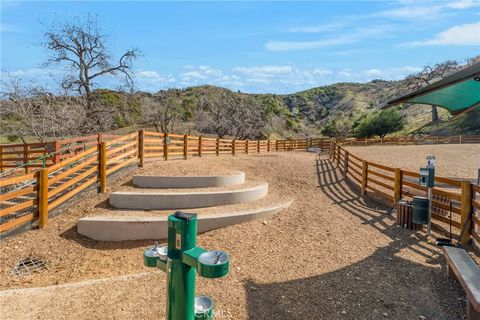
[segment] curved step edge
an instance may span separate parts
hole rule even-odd
[[[245,181],[245,173],[241,171],[234,175],[208,176],[133,176],[133,184],[138,187],[143,188],[196,188],[219,187],[229,186],[243,184]]]
[[[110,194],[109,202],[113,207],[121,209],[129,209],[146,210],[163,209],[167,210],[172,209],[190,209],[215,206],[250,202],[258,200],[266,196],[268,192],[268,183],[263,183],[256,186],[249,188],[224,191],[190,192],[174,193],[176,192],[153,192],[149,193],[133,192],[114,192]]]
[[[78,233],[94,240],[103,241],[120,241],[135,240],[158,239],[167,239],[168,223],[168,216],[156,217],[132,217],[98,216],[89,216],[79,219],[77,229]],[[202,233],[208,231],[257,219],[264,218],[269,218],[284,209],[289,207],[293,200],[290,200],[274,206],[261,208],[249,211],[242,211],[230,213],[216,214],[207,214],[198,216],[198,233]]]

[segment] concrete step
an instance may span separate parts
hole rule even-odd
[[[164,239],[167,237],[168,219],[167,215],[157,216],[148,216],[144,215],[140,216],[119,216],[109,215],[107,216],[89,216],[81,218],[78,223],[77,232],[92,239],[102,241],[118,241],[133,240],[156,239]],[[261,218],[265,219],[270,217],[289,206],[293,200],[289,200],[277,204],[243,211],[203,214],[199,214],[198,219],[198,232],[200,233]]]
[[[145,175],[133,177],[133,184],[138,187],[145,188],[197,188],[220,187],[243,184],[245,181],[245,172],[239,172],[231,175],[203,176],[153,176]]]
[[[121,209],[147,210],[166,209],[183,209],[198,208],[240,203],[249,202],[261,199],[267,195],[268,191],[268,183],[257,183],[252,186],[246,187],[236,185],[222,189],[217,188],[199,191],[183,190],[179,192],[151,190],[120,191],[111,193],[109,202],[113,207]]]

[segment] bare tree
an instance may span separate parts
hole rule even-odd
[[[243,95],[237,96],[236,103],[229,114],[230,129],[229,134],[236,139],[259,138],[263,137],[266,132],[270,130],[270,120],[258,102],[253,97],[242,94]]]
[[[180,119],[180,105],[178,101],[175,97],[169,96],[166,92],[162,91],[150,97],[143,97],[142,102],[142,123],[149,125],[154,126],[157,132],[168,132],[168,128],[170,127],[172,131],[176,120]]]
[[[0,125],[2,134],[21,139],[23,143],[27,143],[27,139],[34,139],[40,142],[44,142],[50,139],[56,139],[78,135],[85,129],[82,123],[84,123],[86,118],[86,106],[85,99],[81,97],[74,97],[66,95],[59,96],[55,96],[38,84],[32,84],[27,86],[23,85],[17,80],[10,79],[8,83],[3,82],[0,103]]]
[[[406,78],[406,82],[408,90],[417,90],[432,83],[442,79],[450,74],[462,69],[462,65],[457,61],[449,60],[444,62],[433,65],[426,65],[420,72],[410,75]],[[438,113],[436,105],[432,105],[432,121],[438,121]]]
[[[94,81],[101,76],[111,75],[117,77],[122,75],[127,85],[132,86],[133,82],[131,69],[133,60],[137,59],[140,52],[136,49],[131,49],[122,54],[116,63],[106,47],[106,36],[98,27],[96,18],[89,15],[84,21],[77,17],[74,21],[69,21],[50,27],[48,31],[44,33],[45,40],[42,45],[52,53],[45,65],[56,64],[64,64],[69,68],[69,72],[62,81],[62,87],[65,89],[74,89],[81,95],[85,94],[87,102],[87,110],[91,114],[93,88],[95,85]]]
[[[201,132],[208,133],[215,133],[220,139],[227,135],[230,131],[231,122],[228,114],[236,103],[234,94],[232,92],[224,90],[217,91],[219,90],[211,90],[209,91],[202,92],[199,98],[199,105],[200,111],[196,118],[195,123],[196,129]]]
[[[200,95],[199,100],[200,112],[197,116],[195,121],[196,129],[201,132],[210,133],[215,133],[220,139],[228,135],[236,139],[259,138],[263,136],[265,132],[269,130],[269,120],[267,114],[253,97],[243,94],[235,94],[229,91],[221,89],[213,89],[208,92],[204,92]]]

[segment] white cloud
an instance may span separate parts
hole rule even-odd
[[[446,4],[445,7],[455,9],[466,9],[478,6],[480,6],[480,1],[476,0],[461,0],[457,1],[453,1]]]
[[[338,75],[341,79],[342,80],[346,80],[346,79],[350,80],[351,79],[353,75],[351,70],[349,69],[344,69],[340,71],[339,70]]]
[[[32,80],[49,79],[54,76],[62,74],[64,70],[60,68],[30,68],[26,69],[21,69],[13,71],[6,72],[2,71],[1,73],[11,77],[29,81]]]
[[[371,40],[374,38],[383,38],[390,35],[391,30],[395,27],[388,24],[378,24],[380,25],[371,26],[367,28],[363,27],[359,28],[353,28],[346,30],[339,34],[331,34],[328,38],[312,41],[282,41],[270,40],[265,45],[266,49],[272,51],[286,51],[303,50],[316,49],[334,46],[338,46],[358,42],[365,39]]]
[[[333,72],[329,70],[317,68],[316,68],[312,70],[312,74],[314,75],[323,76],[331,75]]]
[[[242,67],[237,67],[233,68],[233,71],[236,72],[249,75],[259,76],[263,76],[267,77],[276,75],[281,74],[287,74],[292,72],[293,71],[293,67],[289,65],[281,66],[275,66],[271,65],[273,66],[264,66]]]
[[[406,20],[419,20],[417,19],[426,20],[433,20],[439,18],[439,16],[443,14],[442,8],[438,6],[403,6],[405,7],[400,7],[380,12],[377,15],[381,17],[385,17],[390,18]]]
[[[469,46],[480,46],[480,22],[475,23],[459,25],[437,34],[432,39],[420,41],[416,41],[403,44],[405,46],[427,46],[446,45]]]
[[[226,74],[222,70],[208,66],[184,66],[185,69],[190,70],[180,74],[180,84],[184,86],[191,86],[207,84],[217,85],[222,86],[242,88],[244,84],[242,80],[239,76]]]
[[[325,69],[319,66],[309,68],[296,66],[291,64],[271,65],[237,66],[228,70],[224,70],[208,66],[187,66],[179,74],[163,74],[153,70],[140,70],[135,73],[135,84],[140,90],[154,92],[163,89],[174,87],[183,87],[210,84],[247,92],[280,93],[290,93],[342,81],[355,82],[364,82],[376,79],[395,80],[400,79],[407,75],[420,70],[420,68],[408,66],[402,67],[395,67],[375,68],[360,70],[346,68],[338,70]],[[59,86],[47,78],[48,70],[37,68],[32,69],[18,70],[9,73],[14,77],[19,77],[25,80],[36,80],[44,84],[50,83],[52,89]],[[114,84],[113,79],[102,79],[99,86],[110,87]],[[51,70],[60,74],[62,70]],[[2,79],[8,73],[2,72]]]
[[[141,71],[136,74],[137,78],[152,79],[154,79],[160,77],[159,73],[158,73],[154,71]]]
[[[2,23],[1,25],[0,23],[0,31],[1,33],[12,32],[20,32],[21,30],[21,29],[15,26],[11,25],[7,25]]]
[[[149,91],[157,91],[165,87],[169,87],[175,84],[176,80],[174,76],[170,74],[166,75],[162,75],[155,71],[140,71],[135,74],[135,82],[137,87],[142,90]]]
[[[354,42],[356,41],[353,38],[348,36],[326,39],[314,41],[276,41],[272,40],[268,41],[265,45],[266,49],[272,51],[285,51],[302,50],[315,49],[333,46],[347,44]]]
[[[289,32],[300,33],[316,33],[329,32],[336,31],[342,29],[346,26],[346,24],[342,22],[343,23],[332,23],[319,25],[303,26],[297,27],[293,27],[288,30]]]
[[[365,81],[370,81],[374,79],[396,80],[400,80],[413,73],[418,72],[422,69],[418,67],[407,66],[403,67],[394,67],[379,69],[380,68],[367,69],[362,72],[362,76],[364,76],[362,80]]]

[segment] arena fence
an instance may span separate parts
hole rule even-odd
[[[480,143],[480,135],[466,135],[444,136],[428,136],[410,135],[408,136],[401,136],[378,138],[356,138],[338,139],[337,142],[342,145],[351,146],[364,146],[384,144],[385,145],[413,145],[436,144],[463,144]]]
[[[122,136],[109,137],[109,140],[90,137],[69,140],[69,151],[68,156],[55,154],[48,157],[50,162],[45,168],[32,167],[37,171],[1,178],[0,183],[0,236],[9,234],[19,228],[26,229],[37,225],[41,228],[46,227],[50,212],[87,188],[93,186],[98,186],[100,192],[105,193],[107,184],[107,177],[125,167],[138,164],[141,168],[148,159],[154,160],[187,159],[194,157],[229,155],[233,156],[243,154],[247,155],[294,150],[305,150],[309,147],[316,147],[328,151],[332,142],[328,139],[265,140],[239,140],[217,139],[202,137],[153,132],[142,130]],[[54,160],[57,155],[59,160]]]
[[[19,144],[8,144],[0,145],[0,171],[4,178],[7,174],[3,173],[7,171],[9,176],[29,173],[38,169],[47,167],[60,162],[67,158],[70,158],[87,149],[98,145],[103,141],[110,141],[120,136],[110,134],[101,134],[41,143]],[[424,144],[457,144],[480,143],[480,135],[459,135],[457,136],[412,136],[358,139],[354,138],[341,139],[336,141],[341,145],[360,146],[365,146],[383,144],[387,145]],[[204,144],[207,149],[216,143],[216,139],[188,136],[188,143],[192,148],[188,150],[198,155],[198,150],[193,150],[197,144],[199,139],[203,139],[202,146]],[[220,139],[219,153],[229,153],[231,147],[231,140]],[[283,147],[282,142],[288,148],[292,148],[291,143],[298,144],[300,140],[280,140],[279,149]],[[162,145],[156,143],[148,153],[152,154],[163,152]],[[241,150],[245,151],[245,140],[238,140],[235,146]],[[162,133],[151,132],[147,140],[152,140],[152,137],[163,137]],[[173,140],[183,139],[184,135],[170,135]],[[268,148],[266,140],[260,143],[262,149]],[[249,151],[255,151],[255,147],[250,140]],[[205,150],[205,152],[212,152],[212,150]],[[306,141],[309,139],[304,139],[301,141]],[[174,148],[172,144],[172,153]],[[176,150],[177,153],[182,150]]]
[[[10,144],[0,145],[0,172],[8,171],[9,175],[16,175],[33,171],[53,165],[67,158],[70,158],[83,151],[98,144],[103,141],[107,141],[113,139],[118,136],[108,134],[104,134],[100,134],[81,137],[68,139],[58,140],[42,143],[14,144]]]
[[[393,205],[402,199],[410,199],[414,196],[426,196],[427,188],[418,186],[419,172],[413,172],[399,168],[395,168],[361,159],[345,149],[341,144],[345,145],[345,141],[333,142],[330,151],[331,158],[338,166],[344,177],[359,187],[362,195],[370,195],[380,198]],[[468,180],[459,180],[435,176],[435,186],[432,191],[433,195],[432,208],[432,227],[441,232],[448,232],[450,221],[454,232],[462,244],[468,244],[472,239],[476,249],[480,248],[480,187]]]

